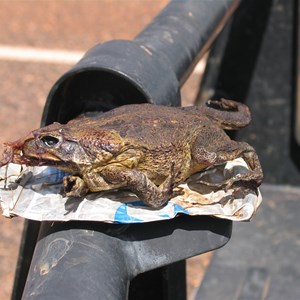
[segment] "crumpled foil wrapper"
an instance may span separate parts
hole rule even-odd
[[[251,190],[245,188],[237,192],[232,189],[225,190],[219,187],[235,174],[248,172],[248,167],[243,159],[239,158],[222,165],[216,166],[208,170],[194,174],[183,184],[179,186],[183,194],[171,199],[166,205],[159,209],[149,208],[131,192],[126,190],[115,190],[88,194],[84,197],[77,198],[73,197],[62,197],[62,179],[66,174],[58,169],[47,167],[27,167],[11,164],[0,169],[0,203],[5,217],[20,216],[31,220],[48,221],[60,221],[79,220],[98,221],[110,223],[139,223],[171,219],[179,214],[196,215],[207,215],[237,221],[247,221],[253,217],[262,200],[259,189]]]

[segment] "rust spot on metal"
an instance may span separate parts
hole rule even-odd
[[[140,49],[141,48],[147,53],[152,56],[152,52],[146,47],[144,45],[140,45]]]
[[[43,252],[41,257],[41,261],[39,265],[39,271],[40,275],[47,275],[57,264],[65,255],[71,247],[71,242],[63,238],[57,238],[48,245]]]

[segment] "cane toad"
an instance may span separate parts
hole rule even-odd
[[[250,113],[247,106],[241,103],[230,100],[221,99],[217,101],[208,101],[205,105],[191,107],[179,108],[142,104],[125,105],[104,113],[99,113],[89,116],[82,116],[65,124],[55,123],[33,131],[27,136],[14,142],[7,143],[0,166],[6,165],[11,162],[31,166],[51,166],[64,170],[72,175],[65,177],[63,181],[66,196],[81,196],[90,191],[94,192],[122,188],[128,188],[149,206],[156,208],[160,207],[168,201],[174,194],[173,188],[187,179],[190,175],[241,156],[246,161],[250,169],[248,173],[236,175],[228,180],[225,188],[229,188],[237,182],[243,181],[255,187],[260,185],[263,177],[262,170],[255,151],[248,143],[232,141],[223,129],[236,129],[246,126],[250,121]]]

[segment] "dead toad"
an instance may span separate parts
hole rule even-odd
[[[51,166],[64,170],[72,175],[64,177],[63,183],[66,196],[82,196],[90,191],[94,192],[122,188],[128,188],[149,206],[156,208],[160,207],[175,195],[173,189],[194,173],[239,157],[244,158],[250,169],[248,173],[236,175],[228,180],[225,189],[241,181],[255,187],[259,186],[263,177],[261,166],[253,148],[246,143],[231,140],[223,129],[236,129],[246,126],[250,121],[250,113],[248,107],[241,103],[230,100],[221,99],[217,101],[208,101],[205,105],[181,108],[141,104],[125,105],[104,113],[100,113],[75,119],[64,125],[56,122],[40,129],[33,131],[26,137],[11,143],[6,143],[0,167],[11,162],[31,166]]]

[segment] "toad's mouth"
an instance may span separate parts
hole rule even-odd
[[[9,163],[23,164],[29,166],[57,166],[63,163],[60,158],[53,154],[46,152],[39,154],[27,154],[22,148],[20,149],[15,149],[11,147],[8,145],[5,149],[3,153],[3,156],[0,165],[0,167],[5,165]]]
[[[58,166],[63,163],[61,159],[54,155],[49,153],[44,153],[41,155],[25,155],[23,151],[21,151],[20,155],[13,159],[13,162],[18,163],[25,164],[28,166]]]

